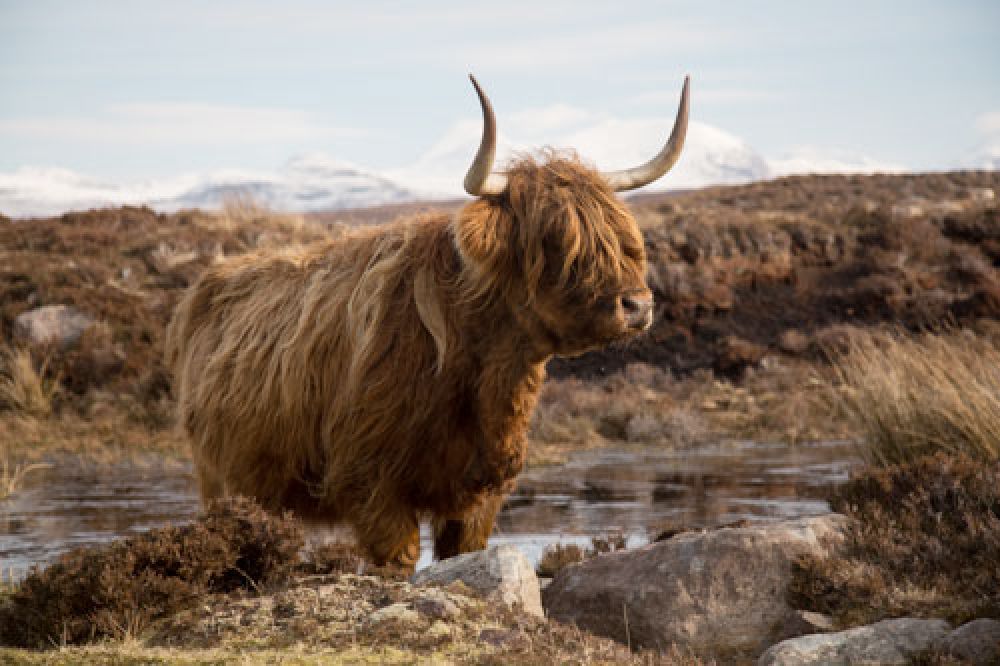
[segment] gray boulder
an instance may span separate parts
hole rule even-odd
[[[538,617],[544,617],[541,602],[539,583],[531,563],[515,546],[503,544],[481,551],[468,553],[437,562],[418,572],[410,580],[415,585],[439,584],[444,585],[459,580],[480,593]]]
[[[987,618],[982,618],[967,623],[945,635],[936,643],[935,647],[944,654],[964,660],[977,666],[986,666],[1000,664],[1000,621]]]
[[[785,601],[794,559],[806,554],[820,555],[841,539],[848,519],[838,513],[770,524],[687,533],[635,550],[612,553],[563,568],[545,590],[544,603],[548,616],[640,648],[664,649],[679,643],[700,652],[758,654],[775,640],[795,611]]]
[[[48,305],[32,309],[17,316],[14,322],[14,331],[16,335],[34,344],[56,343],[65,349],[75,344],[86,330],[94,324],[94,319],[73,307],[65,305]]]
[[[881,621],[874,624],[834,633],[814,634],[786,640],[771,647],[758,659],[758,666],[800,666],[813,665],[836,666],[875,665],[904,665],[910,663],[913,657],[930,647],[950,630],[948,623],[942,620],[900,618]]]

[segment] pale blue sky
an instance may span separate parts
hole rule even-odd
[[[538,118],[532,136],[546,136],[546,121],[586,113],[610,120],[672,116],[683,74],[693,77],[693,118],[740,137],[769,159],[799,155],[860,157],[919,170],[951,168],[972,163],[979,151],[1000,145],[1000,1],[888,1],[644,2],[628,3],[505,1],[489,4],[356,2],[107,2],[0,0],[0,173],[26,166],[57,166],[108,179],[140,179],[222,167],[273,169],[295,154],[320,152],[382,171],[414,164],[459,122],[478,118],[478,108],[465,74],[473,70],[493,98],[503,131],[505,117]],[[651,137],[653,151],[663,137]]]

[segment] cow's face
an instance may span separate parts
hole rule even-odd
[[[653,296],[645,281],[646,259],[642,235],[633,217],[598,174],[574,158],[550,156],[540,163],[527,158],[511,166],[506,174],[509,182],[504,195],[472,203],[459,217],[456,233],[460,252],[473,273],[500,286],[514,314],[526,326],[540,348],[563,355],[576,354],[637,335],[650,327],[653,317]]]
[[[572,161],[549,160],[543,171],[555,175],[537,195],[549,203],[535,208],[536,219],[524,218],[520,224],[541,226],[540,253],[543,266],[538,284],[525,284],[530,296],[528,304],[540,324],[540,334],[550,337],[554,353],[573,355],[628,338],[648,330],[653,320],[653,296],[646,283],[646,259],[643,237],[633,217],[601,180],[599,175]],[[522,256],[531,257],[536,248],[525,248]]]

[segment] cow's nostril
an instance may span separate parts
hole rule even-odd
[[[620,300],[622,311],[629,326],[633,328],[647,328],[651,322],[651,314],[653,306],[653,302],[651,298],[644,298],[632,296],[621,296]]]
[[[640,303],[635,299],[624,295],[621,299],[623,309],[624,309],[626,314],[633,314],[638,312],[642,309]]]

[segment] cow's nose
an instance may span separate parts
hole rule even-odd
[[[626,322],[630,329],[644,330],[648,328],[652,323],[653,300],[651,296],[643,294],[631,294],[621,296],[620,301]]]

